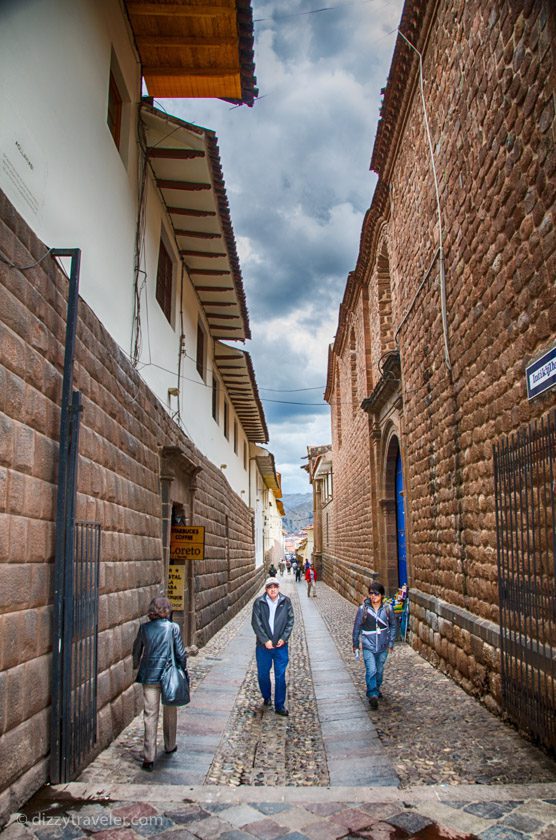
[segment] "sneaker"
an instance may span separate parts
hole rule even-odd
[[[271,698],[265,698],[263,701],[263,703],[265,707],[269,707],[272,705],[272,701]]]
[[[275,713],[278,715],[286,717],[289,716],[289,711],[285,708],[281,708],[279,709],[275,709]]]
[[[369,703],[370,707],[374,710],[378,709],[378,698],[375,696],[369,698]]]
[[[153,770],[154,762],[143,761],[142,765],[142,769],[148,772],[152,772]]]
[[[171,754],[176,752],[178,748],[177,749],[177,744],[173,749],[167,750],[166,748],[165,753],[167,754]]]

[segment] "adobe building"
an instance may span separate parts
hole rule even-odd
[[[378,576],[390,593],[405,582],[410,588],[412,646],[494,711],[503,711],[549,746],[555,747],[554,496],[554,407],[556,308],[555,174],[556,10],[549,0],[498,3],[406,0],[370,163],[379,180],[363,225],[356,267],[348,278],[329,360],[326,394],[332,415],[334,533],[322,558],[324,577],[348,598],[361,598],[371,576]]]

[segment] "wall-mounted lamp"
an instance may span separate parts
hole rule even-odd
[[[220,469],[225,469],[227,468],[227,464],[220,464]]]
[[[179,389],[176,387],[170,387],[167,392],[169,397],[178,397],[179,395]]]

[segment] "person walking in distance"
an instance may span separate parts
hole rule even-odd
[[[313,597],[316,597],[316,587],[317,575],[316,570],[313,565],[309,563],[306,569],[305,575],[305,579],[307,583],[307,596],[310,597],[311,595],[311,590],[313,593]]]
[[[144,710],[144,758],[142,769],[152,772],[157,750],[157,733],[161,692],[160,680],[168,661],[171,657],[173,648],[175,660],[187,674],[186,663],[187,657],[178,625],[170,620],[172,608],[167,598],[160,596],[153,599],[148,608],[149,621],[141,624],[133,645],[133,668],[138,670],[136,681],[143,685]],[[173,754],[176,750],[177,706],[163,706],[163,728],[165,752]]]
[[[385,591],[382,583],[372,582],[368,590],[369,596],[358,609],[355,618],[352,636],[353,649],[355,656],[359,657],[359,647],[361,639],[365,668],[366,686],[366,693],[372,709],[378,709],[378,698],[382,697],[381,689],[385,664],[389,653],[393,652],[396,635],[396,620],[391,607],[383,604]]]
[[[270,577],[265,581],[265,593],[254,600],[252,611],[252,626],[256,636],[256,657],[259,686],[265,706],[272,706],[270,671],[274,665],[275,689],[274,705],[276,714],[286,717],[290,714],[285,706],[286,694],[286,683],[285,674],[289,659],[288,644],[294,623],[294,614],[291,600],[278,591],[280,586],[278,579]]]

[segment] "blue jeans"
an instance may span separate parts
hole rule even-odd
[[[271,691],[270,670],[274,663],[275,689],[275,709],[280,709],[284,708],[286,696],[286,685],[285,674],[289,659],[288,649],[288,645],[286,644],[279,648],[268,649],[262,646],[257,645],[256,650],[256,656],[259,688],[264,699],[266,700],[271,698]]]
[[[383,681],[383,674],[386,661],[388,654],[388,649],[379,653],[363,648],[363,657],[365,665],[366,679],[367,697],[378,697],[379,691]]]

